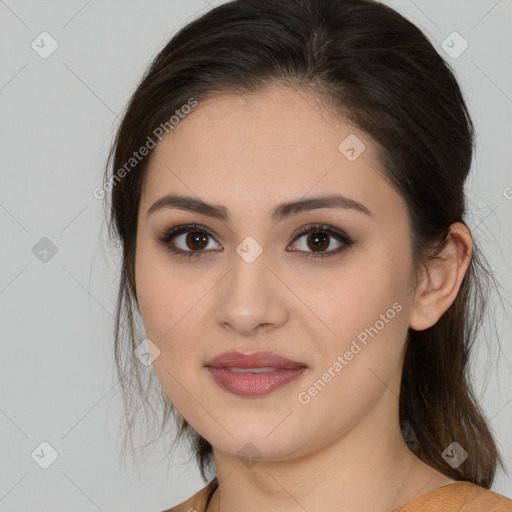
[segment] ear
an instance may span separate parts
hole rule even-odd
[[[433,326],[452,304],[458,294],[462,281],[471,261],[473,242],[470,230],[463,224],[458,222],[451,225],[447,242],[441,253],[433,259],[428,262],[424,277],[418,286],[412,306],[409,325],[411,329],[421,331]]]

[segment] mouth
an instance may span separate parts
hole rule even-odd
[[[223,353],[205,364],[216,383],[222,388],[236,395],[247,396],[260,396],[268,394],[280,388],[297,380],[309,368],[306,364],[288,359],[272,353],[261,353],[245,354],[237,352]]]
[[[300,367],[307,367],[306,363],[291,360],[282,356],[273,353],[267,352],[241,353],[243,352],[226,352],[217,356],[205,363],[206,367],[226,368],[226,367],[252,370],[253,369],[275,368],[290,369]]]
[[[266,373],[273,372],[277,370],[277,368],[273,367],[250,368],[230,367],[226,367],[223,369],[227,369],[232,372],[237,373]]]

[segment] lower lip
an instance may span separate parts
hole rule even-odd
[[[307,367],[301,367],[290,369],[285,369],[279,368],[274,371],[262,373],[236,373],[224,368],[207,367],[217,384],[224,389],[236,395],[251,396],[259,396],[268,394],[290,383],[295,380],[304,373]]]

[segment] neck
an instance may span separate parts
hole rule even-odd
[[[389,410],[396,398],[390,393],[386,393],[378,406],[357,426],[339,438],[304,456],[279,460],[259,460],[252,465],[244,463],[237,457],[214,448],[214,456],[219,486],[213,496],[207,512],[223,512],[272,510],[286,512],[302,509],[310,511],[321,510],[335,510],[341,512],[363,512],[372,511],[387,512],[404,505],[425,493],[451,481],[451,480],[420,461],[409,449],[403,438],[399,427],[397,410],[393,420],[383,421],[383,411],[389,419]]]

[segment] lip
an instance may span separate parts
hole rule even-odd
[[[291,369],[299,367],[307,367],[305,363],[291,360],[269,352],[259,352],[247,354],[239,352],[227,352],[219,355],[205,363],[205,366],[219,368],[233,367],[246,368],[257,368],[270,367],[286,369]]]
[[[268,394],[298,379],[308,368],[306,364],[288,359],[272,353],[264,352],[248,354],[237,352],[229,352],[217,356],[205,364],[216,383],[224,389],[236,395],[247,396],[260,396]],[[241,369],[260,368],[273,368],[273,370],[260,373],[243,372],[239,373],[229,368]]]

